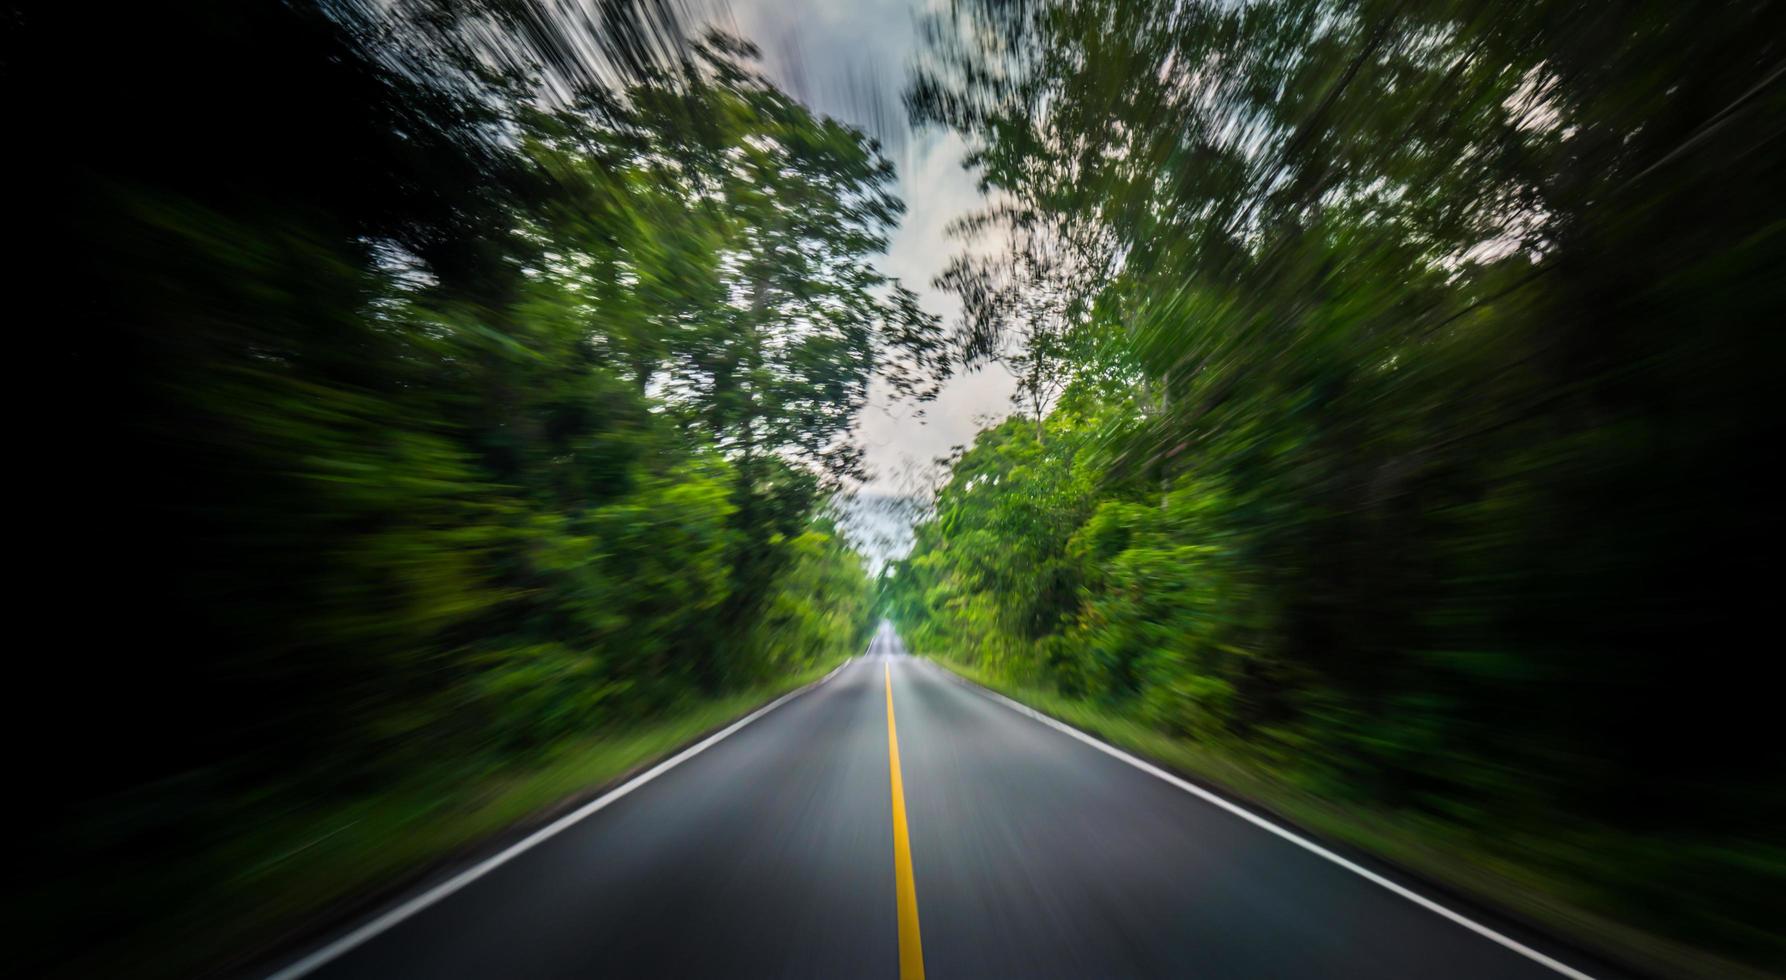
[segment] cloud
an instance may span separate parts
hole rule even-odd
[[[916,27],[919,3],[909,0],[737,0],[729,5],[729,26],[763,49],[765,73],[815,111],[844,120],[876,136],[899,166],[900,192],[909,209],[879,267],[918,293],[925,308],[953,323],[960,305],[931,284],[962,245],[945,234],[950,222],[984,204],[973,176],[960,167],[966,148],[953,132],[910,132],[899,97],[920,42]],[[894,402],[884,386],[875,385],[858,429],[873,477],[865,488],[871,492],[905,494],[927,489],[918,485],[934,476],[930,462],[969,442],[985,423],[1008,415],[1014,382],[1002,368],[993,367],[952,378],[935,401],[922,405]]]

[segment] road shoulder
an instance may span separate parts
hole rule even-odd
[[[1770,974],[1650,935],[1576,907],[1536,887],[1471,861],[1468,849],[1406,826],[1391,815],[1357,812],[1329,803],[1189,741],[1165,736],[1136,722],[1086,704],[987,677],[965,665],[932,655],[921,658],[953,681],[1040,722],[1066,728],[1118,756],[1129,755],[1320,846],[1434,902],[1597,977],[1642,976],[1768,980]]]

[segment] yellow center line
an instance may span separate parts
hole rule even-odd
[[[924,980],[924,969],[915,888],[895,721],[889,663],[885,669],[891,781],[892,813],[900,971],[901,980]]]

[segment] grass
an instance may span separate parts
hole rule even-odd
[[[181,976],[216,971],[238,971],[271,949],[358,913],[443,865],[459,861],[506,834],[532,827],[782,695],[819,679],[836,664],[827,663],[767,684],[720,698],[688,701],[647,722],[562,744],[528,766],[462,759],[444,760],[438,768],[354,801],[294,812],[247,827],[175,869],[165,861],[138,869],[114,869],[110,882],[67,880],[64,886],[92,898],[96,886],[138,906],[121,912],[129,927],[109,941],[58,965],[53,975]],[[168,896],[159,908],[145,896]],[[196,897],[179,902],[172,897],[183,892]]]
[[[1540,869],[1561,863],[1546,858],[1593,853],[1607,841],[1605,829],[1566,828],[1544,841],[1501,835],[1492,841],[1431,817],[1348,804],[1342,807],[1298,784],[1293,777],[1257,760],[1243,759],[1220,748],[1165,733],[1101,705],[996,677],[949,658],[930,655],[935,661],[960,676],[1263,811],[1269,812],[1317,837],[1363,852],[1487,907],[1497,909],[1621,965],[1655,976],[1736,980],[1767,980],[1772,974],[1654,934],[1585,907],[1578,882]]]

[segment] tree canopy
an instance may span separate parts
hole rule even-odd
[[[1028,425],[1007,421],[954,460],[914,552],[891,576],[891,608],[918,648],[1123,710],[1165,732],[1210,741],[1288,770],[1329,799],[1369,801],[1503,838],[1495,857],[1563,875],[1585,905],[1757,961],[1781,955],[1763,911],[1782,878],[1779,760],[1761,726],[1771,556],[1782,541],[1767,460],[1781,433],[1770,377],[1781,353],[1781,120],[1786,118],[1779,11],[1746,5],[1418,4],[1289,0],[1247,3],[1053,1],[954,4],[931,24],[931,54],[908,96],[915,115],[962,134],[996,204],[963,226],[994,244],[958,260],[943,280],[964,302],[955,344],[968,360],[1001,359],[1018,372]],[[1682,915],[1681,893],[1702,897],[1701,913]],[[1597,830],[1559,829],[1559,813]]]
[[[56,752],[31,763],[47,792],[40,880],[63,882],[36,910],[39,939],[99,957],[154,935],[194,937],[194,957],[295,901],[290,867],[268,857],[336,829],[313,822],[352,809],[439,808],[486,774],[524,772],[560,758],[565,745],[651,719],[692,700],[792,678],[858,650],[869,629],[870,584],[828,501],[861,467],[852,431],[873,377],[916,399],[947,369],[940,325],[872,263],[902,211],[891,165],[863,132],[808,111],[761,77],[750,45],[720,33],[688,38],[663,4],[601,4],[597,23],[494,0],[471,4],[200,4],[112,11],[76,26],[66,10],[20,11],[1,57],[29,142],[25,225],[43,237],[22,265],[47,314],[33,333],[64,394],[31,435],[53,546],[41,557],[60,654],[47,664],[85,735],[109,753],[103,775]],[[265,852],[238,875],[221,854],[258,831]]]

